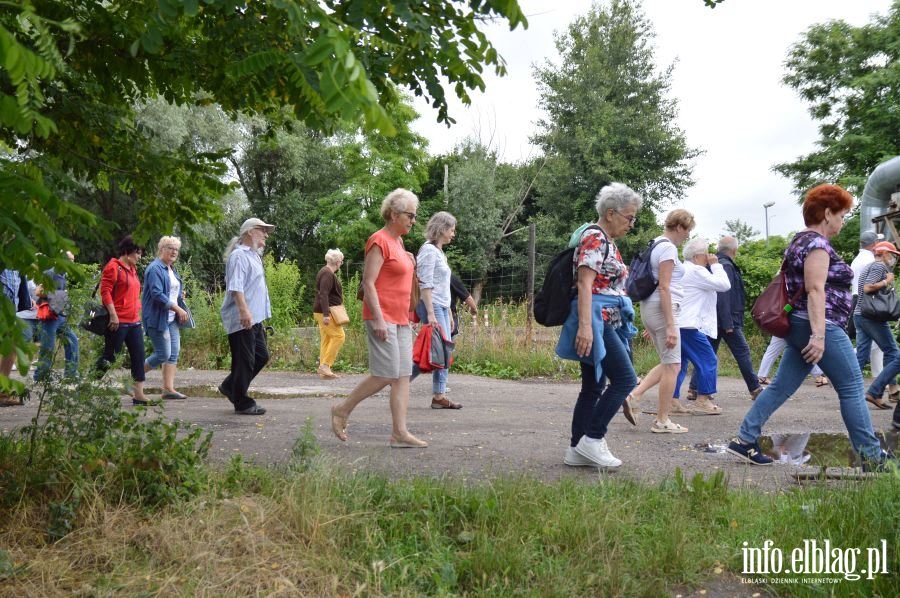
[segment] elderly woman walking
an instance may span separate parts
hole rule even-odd
[[[675,387],[682,360],[681,334],[679,328],[679,318],[683,303],[682,281],[685,270],[683,263],[678,259],[678,248],[689,236],[695,225],[694,215],[683,209],[675,209],[666,216],[664,234],[655,239],[660,242],[651,252],[650,261],[654,277],[658,282],[657,289],[641,304],[641,318],[660,358],[660,363],[651,370],[631,393],[623,408],[627,419],[635,424],[634,407],[646,391],[658,384],[658,399],[657,418],[650,430],[656,433],[686,433],[687,428],[670,420],[669,413],[688,413],[680,400],[674,399]]]
[[[689,363],[694,365],[697,381],[697,399],[688,409],[693,415],[721,415],[722,409],[711,400],[716,392],[718,360],[709,338],[716,338],[718,331],[716,307],[718,292],[728,291],[731,287],[727,274],[715,254],[708,253],[709,243],[706,238],[695,238],[688,242],[683,249],[685,274],[682,280],[683,300],[679,323],[682,351],[682,362],[675,386],[675,398],[687,372]]]
[[[427,223],[425,234],[426,241],[421,247],[417,256],[416,271],[420,289],[421,299],[417,307],[417,314],[420,320],[432,325],[440,325],[444,332],[445,337],[450,338],[453,329],[450,310],[451,302],[451,271],[443,247],[454,239],[456,230],[456,218],[448,212],[441,211],[434,214]],[[459,409],[463,406],[446,398],[448,368],[436,368],[432,373],[432,409]],[[418,376],[419,372],[418,366],[414,364],[412,379]]]
[[[609,423],[621,406],[630,390],[638,383],[631,361],[628,342],[635,334],[633,306],[624,289],[628,270],[614,241],[631,230],[643,198],[624,184],[613,183],[602,188],[597,196],[595,205],[599,218],[595,226],[584,229],[577,242],[573,266],[576,270],[577,298],[573,300],[570,314],[563,327],[556,351],[560,357],[579,360],[581,372],[581,389],[573,411],[570,443],[563,460],[566,465],[615,468],[623,463],[610,452],[606,438]]]
[[[852,271],[831,246],[829,239],[840,232],[846,215],[853,206],[853,197],[838,185],[822,184],[808,191],[801,210],[807,228],[795,235],[785,252],[785,275],[787,296],[792,297],[800,291],[790,315],[790,329],[786,338],[787,344],[775,378],[757,398],[743,420],[737,436],[728,444],[727,451],[752,464],[769,466],[774,460],[761,452],[758,442],[763,426],[771,416],[799,387],[816,362],[829,378],[838,396],[840,411],[853,447],[862,458],[864,470],[877,470],[884,467],[888,459],[875,435],[864,395],[862,374],[852,345],[844,329],[850,316]]]
[[[180,353],[180,328],[188,322],[188,313],[184,298],[182,278],[174,267],[182,245],[179,237],[163,236],[158,243],[158,257],[145,269],[142,299],[142,314],[145,331],[151,340],[154,352],[145,362],[145,371],[149,371],[161,365],[163,382],[162,399],[169,400],[187,399],[187,396],[175,390],[174,382],[178,358]]]
[[[364,301],[363,314],[367,336],[370,375],[358,384],[344,401],[333,406],[331,410],[332,431],[342,442],[347,440],[347,421],[358,404],[387,386],[391,386],[390,405],[392,420],[392,432],[389,443],[392,448],[425,448],[428,444],[408,432],[406,419],[409,396],[409,383],[412,370],[412,333],[409,321],[410,300],[414,265],[412,257],[404,248],[402,237],[410,232],[416,219],[419,202],[415,194],[405,189],[397,189],[388,194],[380,208],[385,225],[370,236],[366,244],[363,278]]]
[[[313,313],[320,332],[320,343],[319,364],[317,372],[321,379],[334,379],[340,377],[331,370],[337,357],[338,352],[345,342],[345,333],[342,325],[332,319],[330,308],[343,305],[343,291],[340,279],[335,275],[343,263],[344,255],[339,249],[329,249],[325,255],[325,265],[319,271],[316,277],[316,292],[313,308]]]

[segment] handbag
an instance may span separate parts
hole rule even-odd
[[[761,329],[775,337],[782,338],[786,337],[790,329],[790,313],[793,309],[793,304],[805,290],[803,283],[789,301],[787,294],[785,272],[786,260],[784,260],[779,271],[766,288],[758,297],[751,310],[751,316],[754,321]]]
[[[97,301],[89,301],[84,308],[84,314],[80,324],[83,329],[97,335],[103,336],[108,329],[110,318],[108,310],[102,304]]]
[[[866,293],[864,292],[859,295],[859,303],[861,315],[869,319],[880,322],[887,322],[896,321],[900,316],[900,302],[892,285],[872,293]]]
[[[350,320],[349,316],[344,305],[329,306],[330,318],[336,325],[343,326],[349,324]]]
[[[37,311],[37,319],[41,321],[51,321],[57,319],[57,315],[51,308],[49,302],[45,301],[38,304]]]
[[[196,326],[191,310],[185,303],[184,308],[188,317],[184,323],[179,323],[180,328],[187,329],[192,329],[196,327]]]

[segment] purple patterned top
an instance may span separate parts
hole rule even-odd
[[[810,252],[816,249],[822,249],[828,253],[830,260],[825,286],[825,314],[826,320],[840,327],[845,327],[849,319],[852,301],[851,288],[853,277],[853,270],[837,254],[826,237],[814,231],[804,231],[796,235],[785,252],[786,265],[785,272],[787,296],[792,297],[804,281],[804,263]],[[806,314],[808,297],[804,291],[794,304],[794,311]]]

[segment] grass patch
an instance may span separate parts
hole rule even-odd
[[[767,538],[788,553],[805,539],[829,540],[842,548],[879,546],[882,538],[888,540],[891,574],[825,586],[809,583],[768,586],[770,592],[788,595],[898,595],[898,476],[889,476],[836,488],[814,488],[766,496],[750,490],[728,490],[723,477],[683,479],[679,474],[657,486],[605,478],[593,483],[571,480],[548,484],[520,476],[472,486],[453,480],[420,479],[393,481],[374,475],[348,476],[309,446],[309,434],[301,433],[293,465],[280,470],[251,467],[237,457],[222,470],[211,473],[207,491],[152,512],[113,500],[98,486],[83,492],[76,529],[56,543],[43,540],[41,506],[25,500],[9,508],[0,529],[0,595],[115,594],[242,595],[282,593],[312,595],[662,595],[683,588],[701,588],[714,581],[742,575],[741,543],[760,547]]]

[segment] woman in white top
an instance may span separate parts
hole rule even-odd
[[[704,238],[694,238],[686,244],[683,250],[685,272],[682,281],[683,299],[679,323],[683,359],[676,383],[674,398],[678,397],[681,384],[687,372],[689,362],[693,364],[697,375],[697,399],[689,409],[692,413],[713,415],[722,413],[722,408],[712,402],[712,397],[716,392],[717,368],[717,357],[708,338],[716,338],[718,331],[716,306],[718,292],[728,291],[731,287],[727,274],[715,254],[709,253],[709,241]]]
[[[426,226],[425,235],[426,241],[419,250],[416,261],[416,273],[419,284],[421,298],[416,310],[420,320],[432,325],[440,325],[447,339],[451,337],[452,323],[450,311],[451,299],[451,272],[446,256],[443,251],[443,246],[451,242],[455,236],[457,220],[453,215],[443,210],[432,215]],[[433,397],[431,403],[431,409],[459,409],[463,406],[446,398],[448,368],[433,369],[432,375]],[[411,381],[421,372],[414,363]]]
[[[626,399],[627,409],[634,410],[634,406],[648,389],[659,384],[657,418],[650,430],[654,433],[685,433],[688,429],[668,419],[669,413],[686,413],[687,411],[678,400],[673,399],[677,377],[681,367],[681,347],[678,320],[683,298],[681,283],[684,273],[684,266],[678,257],[678,248],[689,236],[695,225],[694,215],[683,209],[675,209],[666,216],[664,233],[657,239],[664,239],[652,250],[650,260],[653,274],[659,285],[654,293],[641,302],[641,318],[645,328],[645,334],[653,341],[661,362],[652,369]]]

